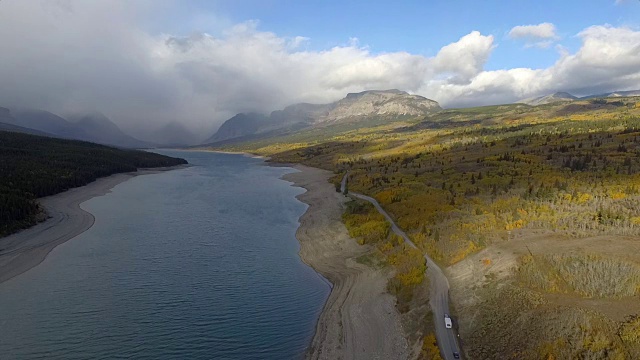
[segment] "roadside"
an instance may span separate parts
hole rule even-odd
[[[431,310],[434,317],[434,326],[436,330],[436,336],[441,355],[445,359],[455,359],[454,353],[459,357],[461,353],[456,332],[454,329],[446,328],[444,322],[445,315],[451,314],[449,307],[449,282],[441,269],[430,257],[425,254],[424,257],[427,263],[427,274],[431,285],[429,294]],[[398,227],[391,217],[374,198],[361,194],[350,192],[349,195],[361,200],[366,201],[374,205],[377,210],[384,216],[391,225],[391,230],[405,241],[405,243],[414,248],[417,248],[403,230]],[[347,189],[347,174],[345,174],[341,183],[341,189],[343,193]]]
[[[307,354],[308,359],[408,359],[410,354],[400,315],[396,309],[394,297],[386,292],[386,286],[390,273],[384,269],[377,269],[358,263],[356,259],[370,251],[369,246],[360,246],[349,235],[341,220],[344,202],[348,199],[336,191],[334,187],[328,180],[333,174],[329,171],[298,165],[293,165],[299,172],[286,175],[282,178],[308,190],[297,198],[310,206],[307,212],[301,217],[297,237],[301,244],[300,255],[303,260],[331,282],[334,286],[319,318],[314,338]]]

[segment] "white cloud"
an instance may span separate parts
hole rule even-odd
[[[532,69],[520,68],[507,70],[483,71],[473,78],[470,84],[463,85],[428,80],[420,92],[428,96],[433,96],[445,104],[458,106],[509,102],[528,97],[559,91],[568,91],[576,95],[586,95],[621,89],[640,88],[640,32],[625,28],[617,28],[609,26],[592,26],[578,34],[582,41],[582,47],[574,54],[570,54],[565,48],[560,48],[560,57],[554,65],[545,69]]]
[[[531,38],[542,39],[553,39],[557,37],[555,25],[551,23],[542,23],[535,25],[526,25],[516,26],[511,29],[508,34],[510,38],[515,39]]]
[[[198,33],[187,36],[150,33],[141,25],[157,17],[158,1],[69,0],[63,1],[0,1],[0,80],[0,106],[22,106],[42,108],[59,113],[77,110],[100,110],[127,128],[158,126],[176,119],[203,133],[238,112],[255,111],[268,112],[296,102],[329,102],[344,97],[346,93],[371,89],[398,88],[435,99],[445,106],[455,106],[502,103],[560,90],[573,92],[577,95],[640,87],[640,32],[625,28],[595,26],[578,33],[583,45],[575,54],[561,48],[558,62],[546,69],[521,68],[485,71],[485,65],[495,47],[494,37],[474,31],[445,46],[433,58],[403,52],[373,53],[354,38],[343,45],[320,51],[309,50],[305,37],[284,38],[272,33],[259,30],[257,22],[249,22],[227,27],[216,36]],[[164,1],[164,7],[170,9],[172,3]]]
[[[555,25],[551,23],[543,23],[536,25],[526,25],[516,26],[511,29],[508,34],[509,38],[519,40],[525,40],[525,48],[533,48],[546,49],[552,46],[555,41],[559,39],[559,37],[556,33]]]
[[[525,48],[533,48],[546,49],[551,47],[554,43],[554,41],[550,40],[546,40],[548,41],[542,41],[530,43],[526,43],[525,46]]]
[[[474,77],[481,72],[493,48],[493,36],[483,36],[477,31],[473,31],[456,42],[443,47],[431,62],[434,72],[439,73],[451,73],[456,74],[449,80],[458,83],[467,83]]]

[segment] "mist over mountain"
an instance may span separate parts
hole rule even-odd
[[[0,107],[0,122],[7,123],[13,123],[15,120],[12,115],[9,109],[8,108]]]
[[[154,147],[152,143],[142,141],[124,133],[120,128],[104,115],[99,113],[76,115],[65,118],[47,111],[36,109],[17,109],[12,111],[7,108],[0,108],[0,122],[12,125],[14,131],[26,132],[38,135],[43,135],[61,138],[88,141],[108,145],[131,148],[148,147]]]
[[[204,144],[222,141],[254,134],[261,132],[262,130],[274,125],[269,123],[270,118],[264,115],[255,113],[242,113],[236,115],[223,123],[216,133],[208,139],[204,141]]]
[[[97,112],[92,114],[70,116],[69,119],[75,126],[86,134],[84,140],[104,144],[112,145],[120,147],[135,148],[153,147],[153,144],[137,139],[124,133],[119,127],[103,114]]]
[[[13,125],[15,131],[27,131],[31,129],[35,134],[82,140],[115,146],[135,148],[192,146],[202,144],[208,144],[251,136],[267,136],[293,132],[303,129],[345,123],[356,123],[376,118],[391,121],[406,117],[419,117],[443,110],[437,102],[419,95],[415,95],[396,89],[389,90],[368,90],[356,93],[349,93],[343,98],[337,101],[324,104],[301,103],[290,105],[280,110],[276,110],[267,115],[254,112],[239,113],[224,122],[213,135],[206,138],[203,132],[199,135],[191,131],[185,123],[175,120],[159,127],[148,126],[137,130],[134,136],[124,131],[103,113],[95,112],[72,115],[65,118],[45,110],[33,109],[11,109],[0,106],[0,123]],[[605,97],[640,96],[640,90],[627,90],[577,97],[567,92],[559,92],[520,100],[516,102],[533,106],[586,99]],[[216,126],[212,119],[209,129]]]
[[[202,140],[204,136],[198,136],[192,132],[183,124],[177,121],[173,121],[159,128],[144,132],[137,135],[140,139],[160,146],[171,147],[189,146],[199,144]]]
[[[16,121],[9,109],[0,106],[0,131],[5,131],[23,133],[42,136],[48,136],[53,137],[53,135],[48,133],[37,130],[30,128],[16,125]]]
[[[317,104],[301,103],[288,106],[282,110],[273,111],[270,115],[271,122],[278,125],[283,126],[299,124],[311,124],[316,120],[328,116],[329,112],[335,108],[337,103],[333,103],[325,104]]]
[[[45,132],[61,138],[84,140],[90,139],[91,137],[85,130],[64,118],[47,111],[35,109],[18,109],[13,112],[15,120],[15,125],[21,126]]]
[[[367,26],[353,32],[353,42],[342,34],[323,40],[313,31],[297,28],[283,35],[283,30],[257,20],[239,22],[224,18],[224,14],[186,10],[185,2],[127,1],[0,1],[0,42],[4,45],[0,62],[0,77],[7,86],[0,87],[0,105],[10,108],[36,108],[62,115],[96,109],[114,120],[121,129],[158,129],[176,119],[192,132],[201,133],[215,129],[225,120],[238,113],[257,112],[266,114],[294,103],[327,104],[339,100],[346,94],[372,89],[399,88],[437,101],[444,107],[474,106],[506,103],[563,90],[579,95],[596,94],[636,88],[640,77],[640,31],[624,24],[608,21],[581,23],[580,27],[564,28],[562,35],[552,25],[541,45],[566,49],[540,63],[530,52],[544,50],[535,43],[525,45],[527,28],[517,28],[518,18],[509,19],[496,27],[473,26],[468,22],[446,36],[436,36],[421,40],[418,47],[387,47],[365,36]],[[405,22],[404,26],[426,28],[443,19],[433,19],[427,23]],[[211,15],[213,27],[196,25]],[[187,12],[195,19],[180,18]],[[404,27],[397,27],[388,31],[401,32]],[[403,37],[404,41],[419,41],[412,37]],[[403,11],[401,16],[413,16],[412,12]],[[624,0],[625,6],[638,3]],[[460,17],[449,21],[464,21]]]

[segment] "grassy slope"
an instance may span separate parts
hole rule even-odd
[[[235,145],[233,149],[248,151],[271,156],[274,161],[299,162],[340,172],[350,169],[350,189],[374,196],[425,251],[444,265],[455,264],[483,249],[508,240],[511,232],[544,229],[575,238],[582,238],[601,234],[639,236],[640,230],[640,98],[593,100],[543,106],[511,105],[447,110],[425,118],[364,128],[314,130],[288,136]],[[566,271],[567,266],[579,260],[572,258],[544,258],[555,274],[536,274],[526,267],[526,259],[521,260],[521,271],[505,281],[514,285],[479,294],[487,301],[476,311],[513,317],[525,309],[530,309],[531,327],[520,329],[511,342],[517,343],[519,339],[535,339],[514,354],[489,335],[484,338],[482,348],[476,343],[470,353],[484,357],[523,356],[533,358],[544,356],[586,356],[592,358],[605,358],[633,354],[638,345],[630,340],[621,342],[615,333],[620,325],[600,314],[567,309],[563,313],[575,325],[544,337],[545,316],[560,310],[536,303],[538,296],[559,291],[554,284],[563,284],[562,291],[576,298],[594,295],[607,300],[616,292],[595,281],[579,284],[572,276],[587,276]],[[613,279],[622,265],[633,268],[634,264],[603,261],[596,256],[578,259],[597,269],[587,274]],[[510,291],[513,306],[498,306],[489,312],[493,297],[501,291]],[[633,280],[624,290],[624,295],[639,296],[640,289]],[[565,335],[582,339],[569,344],[555,341]],[[505,324],[496,324],[481,327],[489,334]],[[525,273],[532,278],[527,282],[521,281]]]
[[[96,179],[116,173],[134,171],[138,168],[170,166],[187,163],[182,159],[178,159],[148,152],[118,149],[86,142],[51,138],[11,132],[0,131],[0,236],[34,225],[40,212],[36,198],[51,195],[92,182]]]

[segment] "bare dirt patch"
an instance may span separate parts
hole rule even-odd
[[[620,324],[631,316],[640,313],[640,299],[636,296],[607,297],[581,296],[575,293],[547,292],[529,286],[515,275],[522,258],[528,256],[534,258],[556,256],[576,257],[590,254],[611,259],[640,263],[640,239],[635,237],[611,236],[604,235],[580,239],[544,230],[520,230],[512,233],[509,240],[491,246],[446,269],[450,281],[452,298],[458,313],[460,332],[470,356],[485,358],[539,358],[547,355],[562,356],[587,356],[594,359],[603,359],[624,354],[633,356],[616,335]]]

